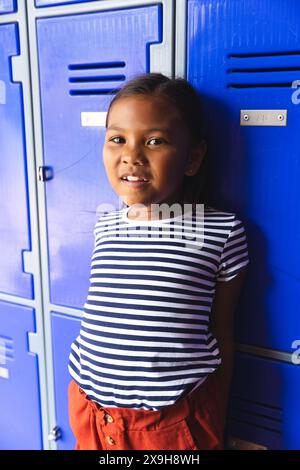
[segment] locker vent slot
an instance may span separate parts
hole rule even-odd
[[[7,360],[14,360],[14,352],[13,339],[5,336],[0,335],[0,366],[6,364]]]
[[[299,55],[300,57],[300,51],[288,51],[282,52],[284,51],[280,52],[274,52],[266,53],[268,52],[262,53],[247,53],[233,54],[229,54],[228,57],[231,58],[239,58],[258,57],[265,57],[284,56]]]
[[[290,88],[295,80],[299,80],[299,74],[295,73],[295,77],[291,77],[291,73],[300,71],[300,51],[289,51],[285,52],[230,54],[228,56],[230,66],[227,70],[228,77],[230,81],[227,85],[228,88]],[[297,60],[299,57],[299,64],[286,65],[286,66],[279,64],[283,61],[292,60],[293,55]],[[273,63],[277,56],[279,60],[278,65]],[[253,65],[253,59],[257,58],[257,64]],[[238,66],[235,66],[235,59],[238,59]],[[254,78],[254,74],[261,74]],[[276,76],[277,72],[280,74]],[[238,76],[234,74],[240,74]],[[241,78],[241,74],[244,76]]]
[[[125,76],[123,75],[116,75],[114,76],[98,76],[92,77],[94,76],[86,77],[73,77],[69,78],[69,82],[74,83],[94,82],[109,81],[123,81],[125,80]]]
[[[124,68],[127,64],[123,61],[116,62],[85,63],[81,64],[70,64],[67,68],[71,71],[82,73],[69,77],[69,83],[76,84],[81,84],[81,88],[75,88],[70,89],[70,95],[74,96],[79,95],[105,95],[117,93],[120,89],[112,85],[116,82],[123,82],[127,79],[125,75],[119,73],[113,74],[111,69]],[[95,87],[96,83],[105,83],[106,87],[105,88]],[[85,85],[92,85],[92,88],[82,88]],[[92,75],[94,71],[98,72],[97,75]],[[111,86],[107,87],[108,82],[111,82]],[[106,74],[101,74],[101,72],[106,72]],[[86,75],[83,74],[85,71]]]
[[[125,67],[125,65],[126,65],[124,61],[120,61],[118,62],[110,62],[92,63],[74,64],[70,64],[68,67],[69,70],[77,70],[98,69],[114,68]]]
[[[99,89],[79,90],[70,90],[70,95],[74,96],[83,95],[104,95],[115,94],[121,89],[119,88],[110,88],[108,89]]]
[[[256,68],[235,69],[229,69],[228,72],[232,73],[236,72],[240,73],[244,73],[263,72],[274,72],[279,71],[277,72],[292,71],[298,71],[300,70],[300,66],[298,67],[284,67]]]
[[[289,88],[292,86],[292,82],[282,82],[280,83],[266,83],[246,84],[235,84],[231,83],[226,86],[229,88],[272,88],[276,87],[283,88]]]
[[[238,397],[233,397],[230,402],[230,420],[235,422],[242,423],[280,434],[282,431],[282,408],[274,406],[270,406],[269,404],[245,399]]]

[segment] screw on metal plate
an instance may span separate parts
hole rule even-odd
[[[244,109],[240,111],[240,125],[243,126],[287,126],[287,109]]]

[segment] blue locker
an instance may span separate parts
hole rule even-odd
[[[33,282],[32,275],[24,272],[23,259],[23,252],[31,249],[30,228],[28,200],[28,190],[26,170],[26,150],[24,140],[24,126],[22,88],[21,84],[12,82],[11,67],[11,57],[19,54],[19,43],[18,28],[16,24],[0,24],[0,135],[1,149],[0,194],[1,206],[0,229],[0,292],[33,299]]]
[[[300,114],[300,106],[293,103],[292,98],[295,89],[291,88],[293,81],[299,79],[300,41],[300,3],[296,0],[281,2],[248,0],[189,0],[187,18],[187,78],[205,97],[205,102],[209,110],[209,138],[212,179],[210,183],[212,203],[217,207],[237,212],[244,221],[248,236],[250,260],[248,283],[239,305],[237,331],[237,340],[242,343],[291,352],[291,345],[300,329],[299,305],[300,301],[300,254],[299,250],[300,228],[300,218],[296,216],[300,211],[300,167],[298,133]],[[240,126],[240,109],[287,109],[287,126],[278,127],[270,126]]]
[[[68,361],[71,345],[75,338],[79,335],[80,327],[80,319],[52,312],[51,316],[52,338],[53,357],[54,379],[56,410],[56,422],[61,431],[61,437],[57,442],[59,450],[73,450],[75,447],[75,440],[69,424],[68,409],[68,387],[71,377],[68,371]]]
[[[104,136],[104,127],[81,127],[81,112],[106,112],[111,99],[118,88],[133,75],[149,70],[149,45],[161,41],[161,5],[153,6],[49,18],[37,19],[37,28],[40,88],[43,128],[44,164],[52,169],[53,178],[45,182],[50,287],[51,303],[82,308],[88,289],[91,253],[93,248],[93,228],[97,217],[96,210],[97,206],[104,203],[111,204],[110,211],[117,207],[118,201],[108,182],[102,162],[101,152]]]
[[[37,355],[29,352],[28,339],[28,332],[36,332],[35,323],[35,311],[30,308],[0,301],[0,407],[0,449],[7,450],[42,450],[42,437],[40,407],[38,361]]]
[[[0,0],[0,15],[3,14],[15,12],[17,8],[17,0]]]
[[[229,434],[250,442],[264,446],[268,449],[287,450],[300,450],[299,399],[300,375],[296,365],[256,357],[241,353],[237,355],[232,387],[232,393],[230,402],[228,428]]]
[[[35,3],[36,7],[42,7],[67,4],[74,3],[84,3],[90,1],[96,1],[94,0],[60,0],[62,1],[56,0],[35,0]]]

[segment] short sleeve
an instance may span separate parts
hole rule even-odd
[[[246,234],[243,222],[235,217],[230,233],[225,243],[221,257],[220,264],[219,268],[217,272],[217,281],[228,281],[234,278],[239,272],[239,271],[249,263],[248,246]]]

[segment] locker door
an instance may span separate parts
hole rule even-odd
[[[0,450],[39,450],[43,449],[41,422],[41,407],[39,393],[38,356],[29,351],[29,342],[28,333],[35,332],[35,314],[33,309],[23,306],[0,301],[0,404]]]
[[[187,77],[203,94],[208,112],[211,180],[210,203],[221,209],[234,211],[244,220],[248,237],[250,261],[248,278],[236,312],[237,325],[236,334],[239,349],[266,357],[264,358],[243,356],[238,359],[232,391],[232,406],[230,412],[230,431],[235,437],[273,449],[299,449],[299,428],[297,396],[300,377],[298,368],[292,363],[293,342],[299,339],[300,323],[298,308],[300,299],[299,252],[300,221],[298,216],[300,202],[299,193],[300,162],[298,147],[298,132],[300,113],[294,81],[299,78],[300,62],[300,4],[295,0],[275,3],[269,0],[258,2],[254,0],[189,0],[185,3],[187,18],[186,49],[187,53],[185,66]],[[285,362],[272,361],[271,357]]]
[[[238,342],[291,352],[291,346],[300,330],[299,306],[300,302],[300,251],[299,247],[300,231],[300,166],[298,133],[300,118],[300,105],[293,102],[292,96],[296,90],[292,87],[293,81],[299,79],[300,61],[300,3],[296,0],[276,2],[276,9],[273,1],[237,0],[189,0],[187,6],[187,78],[205,95],[210,111],[210,122],[214,125],[210,132],[210,154],[212,165],[211,199],[216,206],[237,212],[244,221],[247,229],[251,262],[249,266],[249,279],[237,313],[238,323]],[[259,115],[254,126],[240,126],[240,110],[259,110],[287,110],[287,125],[282,125],[282,111],[275,112],[275,125],[258,125],[269,121],[264,114]]]
[[[43,287],[47,344],[51,429],[58,427],[58,433],[54,434],[55,443],[50,448],[73,449],[75,444],[69,425],[67,409],[67,388],[71,379],[67,367],[71,343],[79,334],[81,311],[88,291],[91,255],[93,248],[93,227],[101,212],[118,208],[120,203],[110,187],[102,161],[102,148],[105,134],[104,121],[109,103],[120,86],[135,75],[148,71],[163,70],[171,76],[172,52],[173,2],[161,2],[154,6],[150,0],[124,2],[124,8],[119,8],[120,3],[112,1],[109,10],[106,2],[96,1],[85,6],[84,2],[76,2],[72,7],[62,6],[52,9],[49,4],[43,8],[33,9],[33,0],[28,9],[29,33],[32,46],[33,82],[33,99],[38,123],[35,130],[38,165],[43,165],[39,187],[42,252]]]
[[[103,168],[101,151],[104,135],[103,122],[101,127],[86,127],[82,121],[82,112],[105,112],[114,93],[132,75],[149,69],[149,45],[161,41],[161,6],[148,7],[133,8],[49,18],[41,18],[37,20],[37,34],[43,137],[44,163],[49,169],[50,178],[46,183],[46,209],[51,303],[72,307],[82,308],[88,288],[90,258],[93,246],[93,236],[92,231],[96,218],[95,210],[99,204],[113,204],[110,210],[117,207],[117,198],[110,187]]]
[[[94,1],[92,0],[35,0],[35,3],[36,7],[44,7],[57,5],[61,5],[73,3],[84,3],[88,1]],[[93,0],[95,1],[97,0]]]
[[[47,413],[41,414],[47,407],[44,346],[41,302],[40,275],[35,184],[35,167],[32,146],[31,102],[30,97],[25,10],[25,2],[3,1],[0,4],[0,189],[0,404],[0,448],[4,450],[11,449],[41,449],[48,430]]]
[[[236,441],[236,449],[245,442],[271,449],[284,450],[296,450],[300,448],[298,401],[299,397],[300,376],[297,366],[265,358],[259,358],[246,354],[240,353],[237,355],[233,383],[234,392],[231,398],[230,406],[229,433],[232,437],[230,441],[233,446]],[[234,440],[237,435],[239,440]]]
[[[75,439],[69,426],[68,405],[67,399],[68,393],[68,386],[71,379],[67,372],[68,360],[71,345],[75,338],[79,335],[80,327],[80,319],[75,317],[63,315],[55,312],[51,312],[52,338],[53,357],[54,377],[54,382],[56,401],[56,422],[61,433],[61,437],[57,442],[59,450],[73,450],[75,447]]]
[[[16,11],[16,0],[0,0],[0,15],[2,14],[11,13],[15,11]]]
[[[24,271],[23,256],[26,250],[31,250],[30,227],[28,200],[28,187],[26,171],[26,162],[27,156],[24,141],[24,126],[22,88],[20,84],[13,82],[11,71],[11,57],[19,54],[19,40],[17,24],[0,24],[0,141],[1,145],[0,172],[0,196],[1,204],[0,231],[0,292],[27,298],[33,298],[33,288],[32,275]]]

